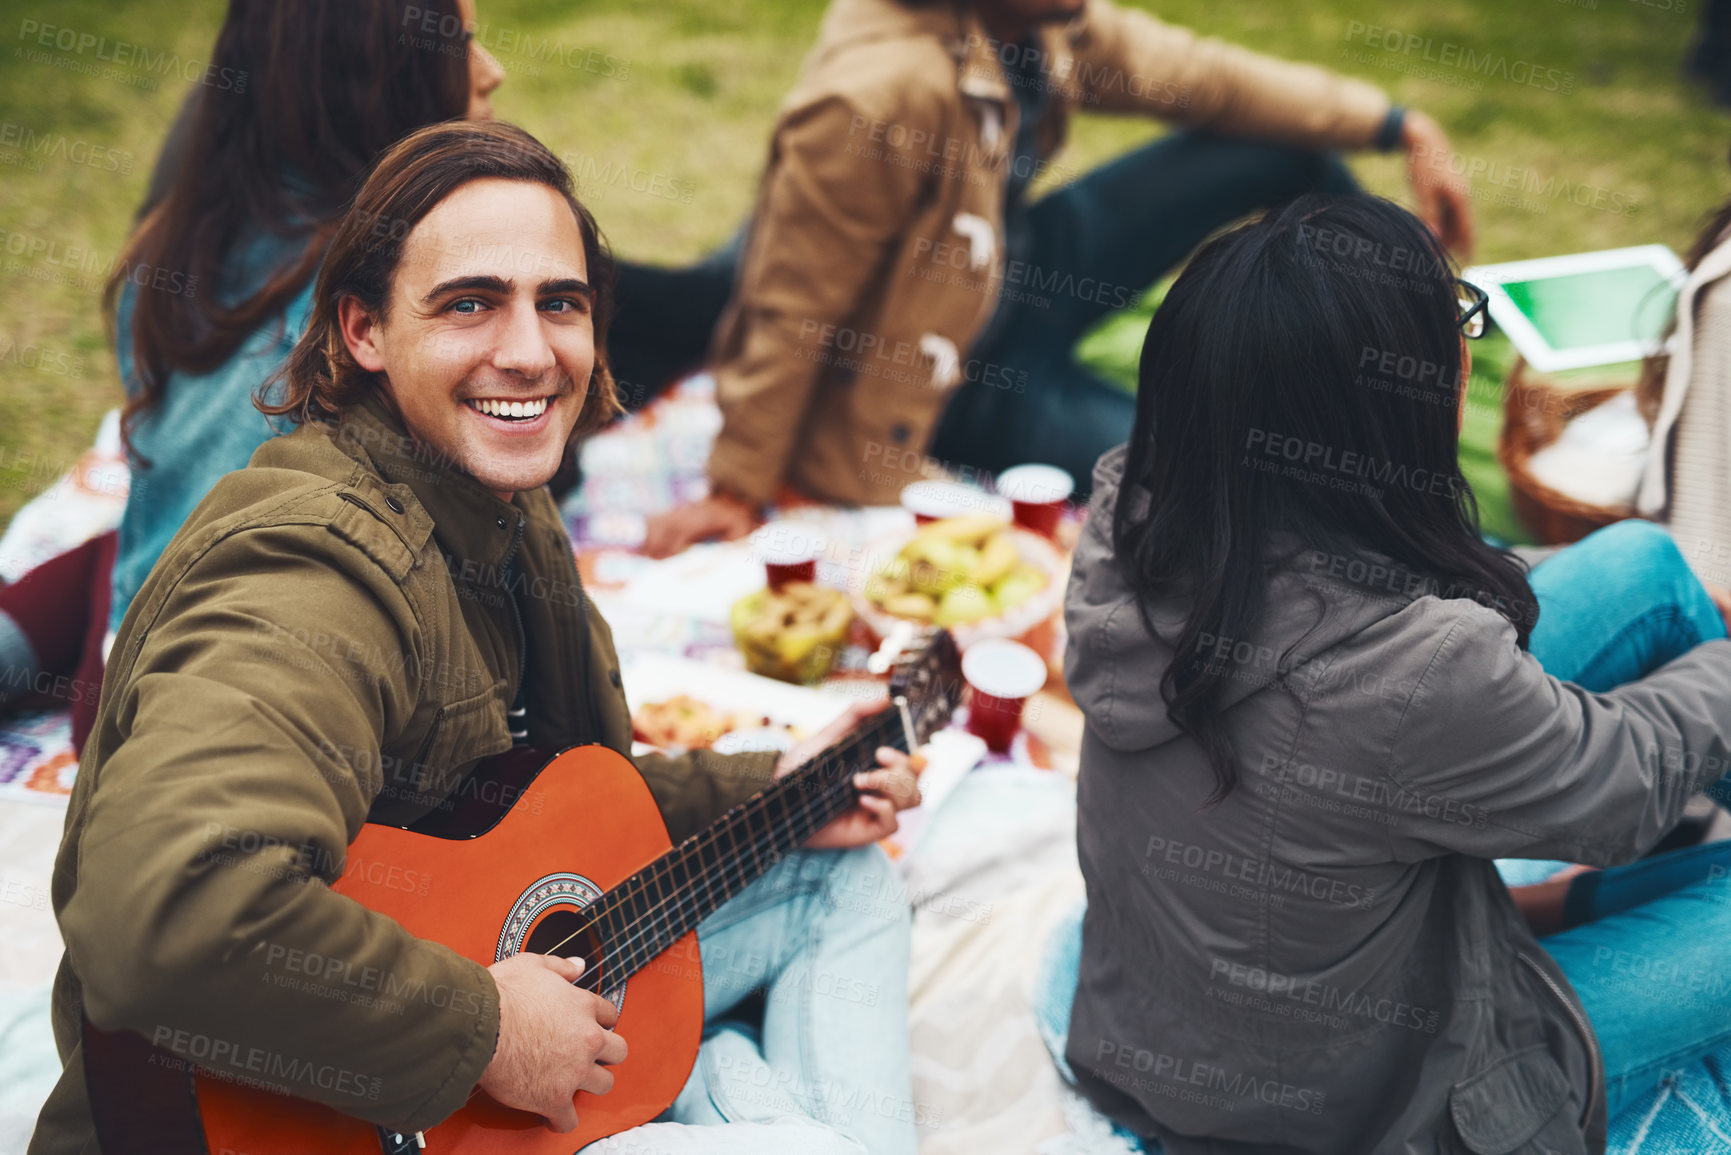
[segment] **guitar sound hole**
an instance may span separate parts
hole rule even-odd
[[[605,989],[600,936],[580,910],[559,909],[548,912],[532,929],[523,948],[524,953],[549,953],[564,957],[583,958],[586,969],[576,984],[594,993]]]

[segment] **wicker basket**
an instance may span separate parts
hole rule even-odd
[[[1527,468],[1532,455],[1557,440],[1567,422],[1627,390],[1624,386],[1566,389],[1534,372],[1518,356],[1508,374],[1504,405],[1505,419],[1499,446],[1499,459],[1510,481],[1512,503],[1518,517],[1542,544],[1570,544],[1609,524],[1633,516],[1630,509],[1599,506],[1577,500],[1539,482]]]

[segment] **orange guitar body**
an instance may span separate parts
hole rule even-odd
[[[469,837],[440,837],[392,827],[367,825],[350,848],[344,875],[332,889],[396,920],[417,937],[437,941],[486,966],[497,961],[507,923],[516,920],[512,941],[520,943],[551,916],[581,908],[585,881],[602,894],[670,848],[667,830],[645,782],[630,762],[607,748],[587,745],[560,753],[525,785],[494,781],[502,797],[481,802],[509,806],[489,829]],[[695,1063],[703,1022],[702,971],[695,933],[690,933],[626,980],[617,1030],[633,1048],[627,1061],[611,1069],[617,1080],[609,1095],[578,1095],[579,1129],[566,1135],[550,1132],[539,1117],[503,1107],[478,1089],[463,1109],[423,1134],[427,1155],[567,1155],[593,1141],[651,1120],[673,1103]],[[197,1103],[210,1155],[379,1155],[379,1128],[324,1107],[247,1088],[200,1072],[195,1078]]]

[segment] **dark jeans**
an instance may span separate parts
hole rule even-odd
[[[1112,310],[1131,304],[1213,231],[1249,213],[1313,191],[1351,194],[1360,190],[1343,161],[1331,154],[1180,130],[1124,155],[1025,207],[1025,227],[1012,230],[1005,298],[984,339],[967,356],[1002,369],[963,384],[951,399],[929,452],[941,461],[997,472],[1020,463],[1045,462],[1067,469],[1085,497],[1097,456],[1129,437],[1135,397],[1077,364],[1072,351],[1081,334]],[[609,346],[629,407],[642,406],[677,373],[700,364],[731,287],[739,238],[731,245],[690,269],[671,270],[620,262],[617,320]],[[1024,372],[1028,388],[1019,394],[985,382],[1020,378]]]
[[[725,245],[696,264],[680,268],[665,268],[620,260],[617,264],[615,310],[608,339],[608,356],[622,403],[629,412],[641,409],[681,376],[704,364],[713,332],[731,295],[744,235],[743,230]]]

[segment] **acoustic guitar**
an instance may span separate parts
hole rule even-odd
[[[652,1120],[673,1103],[695,1063],[704,1019],[702,971],[695,927],[820,828],[856,805],[855,773],[873,766],[880,745],[911,751],[947,722],[960,697],[959,658],[951,636],[939,630],[898,658],[890,686],[893,706],[863,721],[848,736],[673,848],[649,789],[630,761],[604,746],[582,746],[551,755],[522,747],[478,764],[455,805],[405,828],[366,824],[350,848],[344,873],[332,888],[485,966],[523,951],[585,959],[580,983],[619,1007],[618,1030],[634,1044],[629,1060],[612,1068],[616,1083],[608,1095],[577,1094],[578,1130],[564,1135],[548,1131],[539,1116],[505,1107],[479,1089],[450,1117],[424,1133],[404,1135],[188,1062],[130,1031],[103,1032],[84,1022],[84,1067],[100,1145],[105,1155],[375,1155],[425,1151],[439,1155],[568,1155],[586,1144]],[[423,897],[401,880],[426,875],[437,878],[436,897]]]

